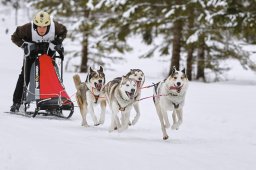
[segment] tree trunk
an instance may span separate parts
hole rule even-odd
[[[188,46],[187,59],[187,65],[186,72],[188,80],[192,80],[192,71],[193,57],[194,48],[192,44]]]
[[[82,57],[81,55],[82,59],[80,68],[80,72],[82,72],[86,73],[88,70],[88,31],[89,31],[87,26],[85,25],[88,23],[84,23],[83,26],[82,30],[83,34],[82,49]],[[85,19],[88,19],[89,17],[89,12],[90,11],[86,10],[85,9],[84,14]]]
[[[205,81],[205,76],[204,72],[205,66],[205,44],[204,37],[205,39],[204,35],[201,35],[199,38],[198,56],[197,69],[197,75],[196,79],[199,80]]]
[[[180,53],[181,44],[182,32],[182,28],[183,24],[181,20],[177,20],[174,22],[173,33],[173,48],[171,62],[171,67],[169,71],[169,76],[171,73],[172,67],[175,66],[177,70],[178,69],[179,69]]]
[[[188,80],[192,80],[192,70],[193,60],[194,56],[193,58],[194,47],[194,43],[192,43],[187,45],[187,66],[186,71]],[[194,25],[194,8],[192,6],[188,6],[190,15],[188,17],[188,22],[189,36],[193,34],[194,33],[193,29]]]

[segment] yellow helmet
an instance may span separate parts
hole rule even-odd
[[[33,20],[33,23],[37,26],[43,26],[41,27],[45,26],[49,26],[51,23],[50,16],[47,12],[41,11],[39,12],[35,15],[35,16]]]

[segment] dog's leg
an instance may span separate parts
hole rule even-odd
[[[109,130],[109,132],[111,132],[115,130],[116,128],[119,129],[121,125],[120,126],[120,122],[119,119],[117,115],[119,111],[119,107],[114,102],[110,104],[110,106],[112,113],[111,120],[111,124]]]
[[[121,128],[118,129],[118,132],[122,132],[127,129],[129,125],[130,116],[131,106],[130,108],[126,108],[126,110],[124,111],[122,111],[123,122],[122,123]]]
[[[104,100],[100,102],[101,108],[101,113],[100,117],[99,124],[103,124],[105,120],[106,106],[106,100]]]
[[[176,109],[174,109],[172,115],[173,120],[173,124],[171,128],[174,130],[178,130],[178,126],[177,121],[178,123],[177,118],[177,113]]]
[[[177,112],[178,119],[177,126],[177,131],[179,127],[182,123],[183,121],[183,109],[181,109],[183,108],[179,109],[175,112]]]
[[[86,119],[87,113],[87,105],[85,104],[83,104],[81,110],[80,110],[82,118],[82,126],[86,127],[90,127],[89,126]]]
[[[136,115],[132,122],[132,125],[135,125],[137,122],[140,116],[140,113],[139,102],[135,102],[134,105],[133,105],[136,112]]]
[[[124,124],[125,120],[126,119],[124,114],[122,112],[121,115],[121,124]]]
[[[163,135],[163,140],[167,140],[169,136],[167,134],[166,129],[164,123],[163,116],[161,112],[161,110],[159,104],[155,104],[157,113],[160,121],[162,131]]]
[[[82,123],[81,125],[85,127],[89,127],[89,126],[86,119],[87,111],[87,105],[86,103],[81,96],[77,94],[76,97],[78,105],[79,106],[80,112],[82,119]]]
[[[109,132],[111,132],[115,130],[115,123],[114,114],[112,112],[111,117],[111,124],[109,128]]]
[[[94,123],[94,126],[98,126],[99,124],[99,123],[95,114],[92,102],[89,102],[88,107],[90,113]]]
[[[167,110],[163,110],[162,108],[161,113],[162,113],[165,125],[165,128],[169,128],[170,127],[169,118],[168,120]]]

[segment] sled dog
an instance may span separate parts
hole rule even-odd
[[[77,90],[76,95],[77,102],[79,107],[82,118],[82,126],[88,127],[89,126],[86,118],[88,111],[91,115],[95,126],[96,126],[100,124],[103,124],[105,119],[106,105],[106,100],[104,95],[102,92],[103,87],[105,84],[105,75],[103,70],[103,66],[102,68],[101,65],[99,70],[94,70],[90,67],[87,77],[85,82],[81,82],[80,76],[77,74],[73,76],[73,79]],[[99,120],[99,122],[95,114],[94,109],[95,104],[100,104],[101,108],[101,112]]]
[[[139,101],[138,101],[141,97],[141,89],[145,81],[145,76],[142,70],[138,69],[131,69],[126,75],[126,77],[136,80],[137,86],[137,91],[135,95],[135,101],[133,105],[136,112],[136,115],[131,124],[134,125],[135,125],[138,120],[140,116],[140,114]]]
[[[156,109],[161,125],[161,127],[163,135],[163,140],[169,139],[167,134],[166,129],[170,127],[170,124],[168,118],[167,111],[173,111],[172,115],[173,121],[172,129],[174,129],[178,130],[178,129],[181,124],[183,120],[183,109],[185,97],[188,86],[188,81],[184,68],[182,71],[178,71],[175,67],[173,67],[171,73],[171,75],[166,79],[156,84],[154,88],[154,98],[153,98]]]
[[[130,112],[135,101],[135,97],[137,90],[137,85],[136,80],[126,77],[128,76],[124,76],[120,78],[117,78],[109,82],[105,85],[103,90],[105,94],[108,103],[112,112],[111,120],[111,124],[109,129],[109,133],[116,129],[117,129],[119,133],[127,129],[128,127],[130,116]],[[118,116],[119,111],[121,112],[121,116]],[[121,117],[121,124],[120,122],[120,118],[118,117]]]

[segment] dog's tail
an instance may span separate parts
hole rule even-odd
[[[73,79],[76,89],[79,90],[82,83],[81,82],[80,76],[77,74],[76,73],[73,77]]]
[[[83,105],[86,104],[86,94],[85,96],[86,90],[86,85],[85,87],[84,83],[82,83],[79,75],[77,74],[76,73],[73,77],[73,79],[75,86],[77,90],[76,95],[77,102],[79,107],[81,108],[79,109],[83,109]],[[81,112],[82,114],[82,111]]]

